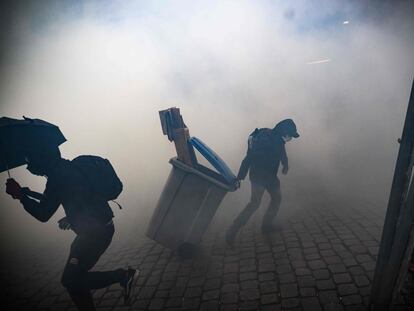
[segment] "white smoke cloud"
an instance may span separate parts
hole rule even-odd
[[[170,169],[168,159],[174,155],[174,148],[161,133],[157,110],[178,105],[192,134],[201,138],[224,158],[235,172],[244,155],[247,136],[256,127],[273,127],[281,118],[292,117],[297,124],[302,138],[287,145],[291,166],[290,175],[281,179],[284,189],[295,194],[292,198],[301,203],[301,192],[313,193],[316,198],[328,196],[342,200],[353,197],[384,204],[388,194],[398,146],[396,140],[401,132],[413,74],[413,6],[403,1],[390,6],[357,1],[184,1],[162,2],[121,1],[83,1],[49,5],[46,1],[17,11],[11,24],[0,80],[0,115],[12,117],[30,116],[44,119],[59,125],[68,140],[61,148],[65,157],[72,158],[80,154],[96,154],[108,157],[117,169],[125,184],[125,190],[120,201],[126,208],[117,214],[118,223],[145,227]],[[37,223],[3,193],[0,197],[2,203],[3,237],[5,241],[16,236],[25,241],[29,231],[38,242],[55,229],[54,222],[45,226]],[[247,181],[240,191],[228,195],[223,205],[238,211],[248,196]],[[41,190],[43,183],[20,168],[11,172],[22,184],[33,185]]]

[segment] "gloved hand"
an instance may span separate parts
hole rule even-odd
[[[17,182],[12,178],[8,178],[6,184],[6,193],[12,196],[14,200],[15,199],[21,199],[23,195],[22,189],[18,182]]]
[[[64,217],[58,221],[58,225],[60,229],[65,230],[70,230],[71,228],[71,226],[67,218],[68,217]]]
[[[235,184],[236,189],[240,188],[242,180],[243,179],[237,178]]]
[[[282,170],[282,174],[285,175],[288,173],[289,168],[286,164],[286,166],[283,166]]]

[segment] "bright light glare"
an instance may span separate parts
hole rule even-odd
[[[344,25],[349,24],[349,21],[347,20],[343,22]]]
[[[329,62],[332,60],[330,59],[320,59],[322,60],[318,60],[306,63],[308,65],[318,64],[323,63]]]

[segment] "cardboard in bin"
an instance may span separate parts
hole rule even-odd
[[[184,245],[194,245],[198,244],[211,221],[216,211],[227,192],[237,190],[236,181],[232,184],[228,182],[228,178],[198,163],[194,167],[187,165],[176,158],[174,158],[169,161],[173,166],[148,227],[147,232],[148,237],[171,249],[180,251],[180,247]],[[230,170],[224,162],[215,154],[210,153],[212,150],[203,144],[202,155],[206,155],[206,159],[215,167],[226,168],[232,174]]]

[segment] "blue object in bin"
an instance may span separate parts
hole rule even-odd
[[[236,176],[232,172],[223,160],[211,149],[200,140],[196,137],[191,137],[190,142],[208,161],[223,177],[229,184],[234,184],[236,181]]]

